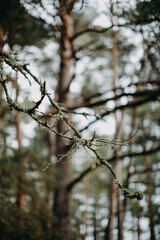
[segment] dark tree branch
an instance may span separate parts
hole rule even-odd
[[[19,112],[28,113],[30,115],[34,114],[35,110],[38,109],[38,108],[42,102],[45,96],[45,92],[44,92],[42,92],[41,99],[35,103],[35,105],[31,108],[23,108],[19,106],[14,102],[13,101],[10,97],[8,91],[7,87],[6,86],[5,81],[4,81],[0,79],[0,82],[3,88],[6,95],[7,102],[12,110],[12,108]],[[45,81],[44,83],[44,91],[45,91]]]
[[[96,27],[91,27],[83,30],[77,33],[75,33],[75,34],[72,38],[71,40],[73,41],[79,37],[87,33],[97,33],[101,34],[106,32],[113,28],[114,27],[128,27],[132,25],[131,23],[127,24],[122,24],[112,25],[106,28]]]
[[[103,33],[109,30],[114,26],[112,24],[110,27],[106,28],[102,28],[98,27],[88,28],[81,31],[77,33],[73,36],[71,40],[73,41],[74,40],[80,36],[84,34],[93,32],[94,33]]]
[[[146,90],[144,91],[140,91],[133,93],[125,93],[125,92],[123,93],[110,98],[105,99],[96,101],[94,102],[85,102],[75,105],[66,107],[66,109],[73,110],[85,107],[89,108],[94,107],[100,106],[110,101],[116,100],[122,97],[129,97],[127,96],[136,97],[144,97],[149,96],[153,93],[157,94],[158,91],[160,94],[160,90],[156,91],[158,90]]]
[[[129,96],[133,97],[135,96],[139,96],[139,97],[147,95],[155,91],[156,91],[156,89],[152,90],[147,89],[143,91],[139,91],[134,93],[125,93],[121,87],[119,87],[117,88],[108,90],[104,92],[102,92],[96,93],[88,97],[84,98],[84,101],[80,103],[70,106],[62,106],[64,107],[63,110],[70,113],[83,115],[86,116],[90,116],[90,114],[84,113],[80,113],[72,111],[74,110],[85,107],[94,107],[102,105],[108,102],[109,101],[115,100],[124,96]],[[153,81],[148,81],[147,84],[145,83],[147,82],[135,83],[131,83],[126,86],[127,87],[137,86],[140,87],[146,86],[151,84],[154,88],[155,87],[159,86],[159,80],[155,80]],[[96,98],[101,97],[106,94],[110,92],[112,92],[115,94],[116,90],[117,91],[119,90],[124,92],[113,97],[104,99],[102,100],[97,100],[96,102]],[[44,114],[44,117],[50,117],[58,112],[54,109]],[[92,116],[96,116],[94,115],[92,114]],[[66,91],[68,90],[67,88]]]
[[[146,103],[150,101],[154,101],[158,99],[160,95],[160,90],[155,91],[154,93],[150,93],[146,98],[143,98],[139,100],[134,100],[131,102],[126,103],[128,104],[116,106],[114,109],[105,111],[104,113],[100,115],[100,117],[95,119],[95,120],[91,122],[87,125],[83,129],[79,130],[81,132],[87,129],[88,129],[88,127],[95,123],[98,119],[99,120],[108,115],[115,112],[116,110],[120,110],[128,108],[132,108],[138,106],[139,106]]]
[[[138,153],[136,152],[124,154],[125,155],[114,156],[106,160],[106,161],[110,163],[114,161],[118,158],[119,159],[123,159],[127,157],[136,157],[143,156],[147,154],[150,155],[156,152],[160,151],[160,146],[159,146],[155,148],[150,150],[144,151]],[[97,162],[93,164],[87,168],[76,178],[68,184],[67,188],[70,192],[74,186],[84,178],[87,174],[101,166],[98,162]]]

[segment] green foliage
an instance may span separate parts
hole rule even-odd
[[[2,230],[0,234],[1,239],[7,240],[14,239],[45,239],[49,239],[51,235],[51,225],[53,220],[52,211],[52,205],[48,202],[51,201],[50,197],[50,192],[54,187],[54,182],[53,178],[55,169],[54,171],[52,168],[45,172],[41,171],[42,168],[48,164],[44,159],[40,159],[40,157],[34,152],[29,151],[25,149],[20,150],[22,151],[14,151],[12,156],[4,156],[0,159],[1,175],[0,173],[1,188],[0,203],[1,201],[0,210],[1,217],[0,222],[0,227]],[[19,174],[21,174],[21,183],[25,191],[27,212],[23,213],[17,209],[16,204],[16,200],[17,190],[19,178]],[[21,216],[23,224],[19,225],[18,220],[20,215]],[[19,169],[19,161],[21,161],[21,166],[23,163],[23,168]],[[46,232],[43,230],[46,229]]]
[[[136,10],[137,14],[136,12],[135,16],[140,23],[145,23],[145,24],[155,21],[160,21],[160,7],[159,0],[152,0],[150,1],[137,1]]]
[[[48,33],[47,28],[42,20],[38,19],[37,18],[30,15],[25,8],[21,3],[21,1],[17,0],[4,0],[0,1],[0,23],[3,29],[5,37],[7,38],[7,42],[12,49],[13,45],[17,44],[23,47],[23,46],[28,45],[39,45],[39,47],[43,39],[47,39],[48,37]]]

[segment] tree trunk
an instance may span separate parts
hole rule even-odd
[[[57,144],[57,154],[60,156],[65,155],[63,159],[59,162],[57,164],[58,169],[63,173],[63,179],[60,180],[59,185],[56,189],[55,192],[54,202],[53,213],[57,221],[53,225],[54,231],[53,229],[53,234],[57,233],[56,238],[54,235],[52,239],[61,240],[59,239],[66,240],[70,240],[71,224],[70,226],[71,208],[71,192],[67,189],[67,185],[70,177],[72,173],[72,165],[70,160],[70,156],[64,154],[67,154],[66,145],[69,142],[64,138],[57,136],[56,142]],[[61,104],[67,104],[69,100],[69,91],[67,91],[72,78],[71,70],[74,65],[73,51],[71,39],[73,30],[72,18],[72,14],[67,14],[63,8],[62,11],[63,16],[61,16],[63,24],[61,36],[60,51],[61,60],[60,69],[60,76],[58,88],[57,92],[58,100]],[[66,133],[69,129],[65,121],[63,120],[59,120],[57,128],[59,133]],[[70,131],[68,134],[72,134]]]
[[[99,238],[99,232],[97,218],[96,219],[97,214],[98,202],[97,196],[95,196],[95,200],[94,204],[93,208],[94,206],[93,219],[93,228],[94,226],[93,234],[93,238],[94,240],[98,240]]]
[[[150,238],[151,240],[155,240],[155,226],[153,214],[153,210],[152,193],[152,187],[150,183],[147,184],[148,196],[148,204],[149,218],[150,234]],[[144,43],[144,57],[145,63],[144,61],[145,67],[145,76],[143,80],[147,83],[149,79],[149,75],[148,62],[148,57],[147,48]],[[145,155],[144,158],[145,165],[148,170],[150,167],[150,162],[149,155]],[[149,183],[151,179],[151,175],[149,171],[147,171],[146,174],[146,176],[148,180]],[[143,129],[144,133],[147,133],[147,131],[143,124]],[[144,151],[146,150],[146,146],[144,143],[143,149],[144,147]]]
[[[147,185],[148,197],[148,204],[149,220],[150,234],[150,238],[151,240],[155,240],[156,239],[155,236],[155,226],[153,214],[153,210],[152,193],[152,186],[150,182],[151,182],[151,175],[150,171],[147,171],[146,173],[146,177],[148,181]],[[147,170],[148,168],[149,170],[151,163],[150,165],[150,160],[149,155],[144,155],[144,162]],[[143,130],[145,134],[147,134],[147,130],[143,124]],[[146,151],[146,144],[143,145],[144,151]],[[144,119],[143,120],[144,122]]]
[[[114,180],[112,177],[111,201],[110,199],[110,212],[109,217],[108,224],[106,229],[105,240],[111,240],[113,239],[114,219],[114,218],[117,212],[118,228],[118,240],[123,240],[123,201],[121,198],[120,192],[118,191],[117,187],[114,182]],[[113,45],[112,54],[113,58],[112,62],[113,76],[113,89],[116,89],[118,83],[118,75],[117,70],[118,64],[117,51],[118,53],[117,46],[117,39],[114,33],[112,39]],[[115,112],[116,130],[116,138],[120,141],[122,140],[123,128],[123,123],[124,111],[117,111]],[[122,171],[121,160],[117,158],[117,159],[114,164],[114,169],[120,182],[122,182]],[[117,156],[121,153],[121,148],[118,144],[115,148],[115,153]],[[115,101],[115,105],[117,105],[117,101]],[[115,91],[115,97],[116,95],[116,90]]]
[[[23,166],[21,153],[19,152],[18,158],[19,170],[18,184],[17,189],[17,198],[16,200],[17,208],[21,211],[19,212],[24,211],[25,207],[25,201],[24,186],[22,178],[23,178]],[[16,113],[16,125],[17,137],[18,147],[20,151],[22,147],[22,135],[20,127],[20,114],[17,110]],[[17,81],[17,75],[15,80],[16,82],[16,101],[18,100],[19,90],[18,84]],[[22,220],[20,215],[20,217],[20,223]]]
[[[133,136],[135,130],[136,124],[137,112],[136,108],[134,108],[132,114],[132,120],[131,127],[130,136]],[[133,161],[133,157],[130,157],[129,162],[127,169],[127,175],[125,183],[125,187],[127,188],[129,187],[130,171],[132,164]],[[125,218],[125,214],[127,203],[127,198],[124,198],[123,203],[123,223]],[[130,138],[129,141],[129,152],[132,152],[132,146],[134,139],[135,138]]]
[[[123,229],[124,213],[123,200],[121,196],[121,192],[118,191],[118,188],[117,190],[117,212],[118,228],[118,240],[123,240]],[[115,163],[115,171],[118,178],[121,183],[122,183],[122,164],[121,160],[117,158],[116,162]],[[120,122],[117,122],[117,127],[119,127],[118,140],[120,141],[122,140],[123,126],[123,113],[125,112],[122,112],[122,114],[121,125]],[[117,145],[116,149],[116,153],[117,155],[121,154],[121,146],[119,146]]]
[[[19,154],[18,159],[19,167],[18,165],[19,169],[18,185],[17,190],[17,198],[16,203],[17,201],[17,206],[20,211],[24,211],[25,207],[25,200],[24,187],[22,179],[23,174],[22,157],[20,152]],[[20,113],[18,112],[16,112],[16,124],[17,134],[17,138],[19,149],[20,150],[22,146],[22,137],[20,127]]]
[[[0,24],[0,50],[3,50],[4,44],[4,38],[3,40],[4,36],[4,32],[2,26]]]
[[[55,156],[56,148],[56,138],[54,133],[50,131],[48,131],[47,136],[48,145],[48,149],[49,163],[54,163],[52,162],[56,159],[53,159],[53,156]],[[55,125],[55,121],[52,117],[50,120],[50,124],[51,126]]]
[[[150,235],[150,240],[156,240],[155,235],[155,226],[153,214],[153,209],[152,194],[152,187],[150,183],[147,184],[148,198],[148,203],[149,219]],[[145,155],[144,158],[145,165],[148,170],[150,168],[150,164],[149,155]],[[147,170],[146,175],[148,182],[150,182],[151,178],[149,170],[148,172]],[[144,150],[146,150],[145,147]]]
[[[108,222],[105,232],[105,240],[113,240],[113,235],[114,223],[114,219],[117,209],[116,193],[117,188],[112,178],[112,183],[110,197],[110,210]]]
[[[84,184],[84,188],[85,188],[84,192],[85,196],[84,204],[85,206],[85,210],[83,214],[83,223],[85,227],[84,233],[83,235],[83,239],[85,240],[87,238],[88,234],[88,194],[89,186],[88,188],[89,182],[89,175],[86,175],[83,180]],[[87,157],[86,155],[86,159],[87,161]]]
[[[141,231],[140,224],[140,218],[138,216],[137,223],[137,239],[140,240]]]

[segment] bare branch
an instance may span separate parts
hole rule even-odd
[[[125,93],[125,92],[110,98],[105,99],[96,101],[94,102],[85,102],[75,105],[71,106],[67,106],[66,109],[72,110],[81,108],[86,107],[88,108],[95,107],[103,105],[108,102],[111,101],[119,99],[119,98],[131,96],[132,97],[141,97],[145,96],[144,97],[151,94],[155,92],[156,93],[158,92],[155,90],[146,90],[144,91],[140,91],[133,93]]]
[[[71,40],[73,41],[80,36],[84,34],[93,32],[94,33],[103,33],[109,30],[114,26],[112,24],[110,27],[106,28],[94,27],[85,29],[77,33],[73,36]]]
[[[69,191],[79,182],[89,173],[92,171],[98,169],[96,168],[101,166],[96,162],[90,166],[83,171],[80,175],[69,183],[67,188],[68,188]],[[121,155],[118,156],[118,159],[123,159],[127,157],[134,157],[143,156],[147,154],[149,155],[153,154],[158,151],[160,151],[160,146],[157,147],[146,151],[138,152],[134,152]],[[110,163],[116,160],[117,158],[117,156],[114,156],[108,159],[105,160],[109,163]]]
[[[106,32],[107,31],[108,31],[114,27],[128,27],[132,25],[133,24],[119,24],[115,25],[112,25],[106,28],[97,27],[93,27],[87,28],[77,33],[75,33],[75,34],[72,38],[71,40],[73,41],[79,37],[87,33],[92,33],[90,32],[94,33],[98,33],[101,34]]]
[[[103,118],[103,117],[115,112],[117,110],[121,110],[127,108],[132,108],[138,106],[139,106],[150,101],[154,101],[158,99],[160,95],[160,89],[158,90],[153,92],[153,91],[148,95],[146,97],[139,100],[134,100],[131,102],[126,103],[128,104],[122,105],[116,106],[116,107],[110,110],[108,110],[101,114],[100,118],[98,119],[93,120],[93,121],[86,125],[83,129],[79,130],[81,132],[87,129],[98,120]]]

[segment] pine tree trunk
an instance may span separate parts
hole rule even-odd
[[[140,240],[141,231],[140,226],[140,220],[138,216],[137,222],[138,220],[137,225],[137,239]]]
[[[150,183],[147,183],[148,199],[148,203],[149,219],[150,235],[150,240],[156,240],[155,235],[155,226],[153,214],[153,209],[152,194],[152,187]],[[150,168],[150,164],[149,155],[145,155],[144,158],[145,165],[147,169]],[[151,178],[149,170],[148,172],[147,170],[146,175],[148,182],[150,182]],[[145,148],[144,149],[145,151]]]
[[[20,211],[24,211],[25,209],[25,202],[24,185],[22,180],[23,172],[23,164],[22,162],[23,160],[20,152],[18,157],[19,171],[18,183],[17,190],[17,200],[16,198],[17,207]],[[20,127],[20,114],[17,110],[16,113],[16,125],[17,137],[18,147],[20,151],[22,147],[22,135]],[[19,90],[18,84],[17,81],[17,75],[16,78],[16,101],[18,100]],[[20,223],[22,220],[20,215],[20,217]]]
[[[148,196],[148,205],[149,217],[150,235],[150,239],[152,240],[156,240],[155,235],[155,226],[153,214],[153,210],[152,193],[152,187],[150,183],[147,184]],[[148,56],[147,49],[145,45],[145,44],[143,45],[144,49],[144,60],[145,75],[143,81],[147,83],[149,79],[149,75],[148,62]],[[145,165],[147,169],[150,168],[150,162],[149,155],[145,155],[144,158]],[[148,172],[147,170],[146,175],[148,181],[149,183],[151,179],[151,175],[149,171]],[[145,127],[143,126],[144,133],[147,133],[147,131]],[[144,152],[146,149],[146,145],[144,145]]]
[[[55,157],[56,145],[56,141],[55,134],[53,132],[49,131],[47,134],[48,147],[48,151],[49,161],[51,164],[54,159],[53,158],[54,155]],[[52,127],[55,123],[55,120],[54,119],[50,119],[50,124]]]
[[[24,186],[22,181],[23,171],[22,160],[21,156],[22,157],[20,153],[19,153],[20,155],[18,156],[19,160],[18,158],[19,166],[19,175],[18,179],[17,196],[17,201],[16,199],[18,209],[21,211],[24,211],[25,207],[25,201]],[[19,149],[20,150],[22,146],[22,137],[20,127],[20,116],[19,112],[16,112],[16,124],[17,134],[17,138]]]
[[[150,182],[151,180],[151,175],[150,171],[148,171],[146,172],[146,176],[148,183],[147,183],[148,199],[148,205],[149,219],[150,235],[150,239],[152,240],[156,240],[155,235],[155,226],[153,214],[153,210],[152,193],[152,186]],[[144,161],[146,169],[149,169],[151,164],[150,165],[150,160],[149,155],[145,155],[144,157]],[[147,133],[147,131],[143,124],[143,129],[144,133],[148,134]],[[146,151],[146,144],[143,145],[144,151]],[[144,119],[143,120],[144,122]]]
[[[136,124],[137,112],[136,108],[134,108],[132,114],[132,120],[131,127],[130,136],[133,136],[135,130]],[[129,187],[130,171],[132,164],[133,161],[133,157],[130,157],[129,162],[127,169],[127,175],[125,183],[125,187],[127,188]],[[124,198],[123,203],[123,223],[125,218],[125,214],[127,203],[127,198]],[[131,137],[129,141],[129,152],[132,152],[132,145],[134,140],[135,139]]]
[[[110,202],[110,212],[109,217],[108,224],[106,229],[105,240],[111,240],[113,239],[114,219],[114,218],[117,212],[118,228],[118,240],[123,240],[123,201],[121,198],[120,193],[117,188],[117,187],[114,182],[114,179],[112,179],[111,199]],[[118,84],[118,75],[117,71],[118,63],[117,51],[118,53],[117,46],[117,39],[115,35],[113,33],[112,39],[113,45],[112,54],[113,58],[112,62],[113,76],[113,89],[116,89],[116,88]],[[123,121],[124,111],[117,111],[115,112],[116,130],[116,138],[120,141],[122,140],[123,128]],[[117,158],[114,164],[114,169],[120,182],[122,182],[122,171],[121,160]],[[121,150],[120,146],[116,145],[118,146],[115,146],[115,154],[118,156],[120,154]],[[115,101],[116,106],[117,105],[117,101]],[[115,96],[116,94],[116,90],[115,91]]]
[[[4,32],[2,26],[0,24],[0,49],[2,52],[4,45],[4,39],[3,41],[4,36]]]
[[[72,173],[72,165],[70,160],[70,156],[66,156],[59,162],[58,162],[57,166],[63,173],[63,179],[61,179],[58,187],[56,188],[54,202],[53,213],[57,220],[53,227],[53,234],[57,233],[57,237],[53,236],[53,239],[60,240],[71,240],[71,227],[70,223],[71,211],[71,192],[66,188],[68,180]],[[68,14],[64,11],[62,11],[63,16],[62,17],[63,24],[61,36],[60,51],[61,60],[60,69],[60,76],[58,88],[57,92],[58,100],[61,104],[67,104],[69,100],[69,93],[67,90],[69,85],[72,78],[71,70],[74,65],[73,51],[71,39],[73,30],[72,31],[73,26],[72,21],[72,15]],[[68,141],[64,138],[57,136],[56,142],[57,144],[57,154],[60,156],[67,154],[66,145]],[[57,128],[59,133],[65,133],[69,130],[67,125],[64,120],[60,120]],[[68,134],[73,134],[69,132]]]
[[[94,226],[93,233],[93,238],[94,240],[98,240],[99,238],[99,232],[97,220],[96,215],[97,217],[97,212],[98,200],[96,196],[95,197],[95,202],[93,208],[94,206],[93,219],[93,228]]]
[[[87,238],[88,234],[88,192],[89,188],[88,190],[89,179],[89,175],[86,175],[83,180],[84,184],[84,188],[85,188],[84,192],[85,196],[84,204],[85,206],[85,210],[83,214],[83,223],[85,227],[85,230],[83,235],[83,239],[85,240]],[[86,155],[86,159],[87,161],[87,157]]]
[[[117,188],[112,178],[112,183],[110,197],[110,210],[108,222],[105,232],[105,238],[103,239],[108,240],[113,240],[113,235],[114,223],[114,219],[117,209],[117,200],[116,202],[117,198],[116,193]]]
[[[117,212],[118,228],[118,240],[123,240],[123,229],[124,213],[123,200],[121,196],[121,194],[118,190],[117,188]],[[122,164],[120,159],[117,159],[115,163],[115,171],[118,178],[121,183],[122,183]],[[120,130],[119,128],[119,132],[120,131],[118,135],[119,135],[118,138],[120,142],[122,139],[123,127],[122,123],[123,125],[123,111],[122,114],[121,125],[120,123],[116,124],[121,126],[118,127],[122,129]],[[121,149],[118,145],[116,151],[116,152],[118,156],[121,152]]]

